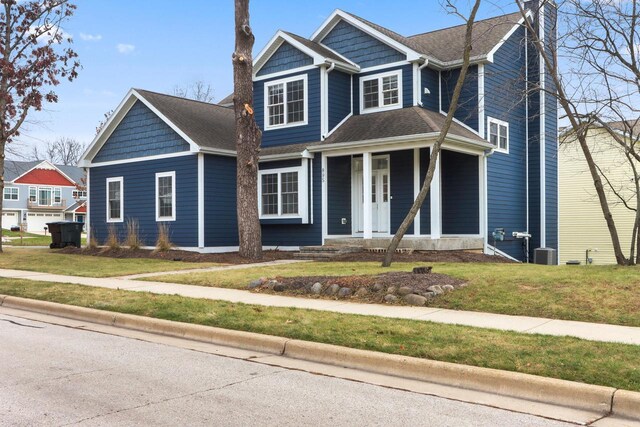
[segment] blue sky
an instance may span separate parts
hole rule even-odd
[[[76,0],[78,10],[63,29],[74,38],[74,45],[83,67],[77,80],[72,83],[65,82],[57,88],[59,103],[47,105],[47,111],[31,115],[30,123],[21,136],[20,151],[29,152],[32,144],[40,145],[64,136],[89,144],[95,133],[95,128],[105,112],[115,108],[131,87],[141,88],[170,94],[175,86],[201,80],[211,84],[218,101],[232,91],[232,69],[230,57],[234,47],[234,17],[233,0],[95,0]],[[392,1],[336,0],[304,1],[255,0],[251,2],[251,23],[256,39],[254,52],[259,52],[278,29],[284,29],[308,38],[337,7],[404,34],[409,35],[460,24],[460,18],[446,14],[439,0],[418,1],[396,0]],[[485,1],[479,19],[515,11],[512,0]],[[468,0],[458,0],[459,6],[468,8]]]

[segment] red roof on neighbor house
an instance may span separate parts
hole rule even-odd
[[[32,170],[15,181],[15,183],[22,184],[30,184],[64,186],[75,186],[75,184],[63,176],[59,171],[51,169],[34,169]]]
[[[86,204],[83,204],[83,205],[76,209],[75,212],[78,213],[86,213]]]

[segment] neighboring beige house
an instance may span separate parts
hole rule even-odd
[[[559,260],[562,265],[570,260],[579,260],[584,265],[587,249],[595,250],[588,255],[593,259],[593,264],[615,264],[616,262],[609,232],[597,197],[592,178],[580,146],[577,142],[562,143],[559,152]],[[631,166],[620,147],[606,130],[599,128],[594,128],[589,131],[589,143],[593,157],[616,191],[623,195],[631,206],[635,206],[636,201],[633,189],[633,175]],[[630,249],[632,231],[636,213],[628,209],[621,203],[607,183],[603,180],[610,208],[615,221],[623,252],[628,258]],[[612,123],[611,126],[622,130],[622,123]],[[640,131],[640,120],[636,126]]]

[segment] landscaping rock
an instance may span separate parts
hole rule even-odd
[[[398,300],[398,299],[395,295],[389,294],[384,297],[384,301],[387,303],[391,303],[392,304],[397,302]]]
[[[427,298],[424,297],[416,294],[409,294],[404,297],[404,301],[408,304],[415,306],[423,306],[427,303]]]
[[[417,267],[413,268],[413,273],[416,274],[426,274],[431,273],[432,269],[432,267],[430,266],[424,266],[420,267]]]
[[[322,284],[318,282],[315,282],[311,287],[311,291],[312,293],[317,295],[321,293],[322,291]]]
[[[269,280],[266,285],[269,290],[274,290],[275,285],[279,283],[275,280]]]
[[[454,286],[450,285],[443,285],[442,288],[444,291],[451,291],[455,290]]]
[[[406,296],[406,295],[414,293],[414,289],[411,287],[407,286],[403,286],[399,288],[397,292],[400,296]]]
[[[328,287],[326,292],[327,294],[332,296],[337,294],[340,289],[340,286],[336,284],[333,284]]]
[[[397,290],[398,289],[394,286],[390,286],[387,290],[387,293],[390,294],[395,294]]]
[[[286,290],[287,288],[285,284],[280,283],[276,282],[273,287],[273,290],[277,292],[281,292]]]
[[[260,279],[259,279],[251,281],[248,285],[247,288],[248,289],[254,289],[262,285],[263,283],[264,282]]]
[[[355,296],[361,298],[367,297],[369,294],[369,290],[365,287],[361,287],[355,292]]]
[[[429,291],[430,292],[426,292],[422,293],[422,296],[426,298],[428,299],[426,300],[432,299],[437,295],[433,292]]]
[[[444,293],[444,291],[440,285],[434,285],[427,288],[427,290],[428,290],[435,293],[436,295],[440,295]]]
[[[372,285],[372,290],[375,292],[379,292],[384,290],[385,286],[379,283],[376,283]]]
[[[340,298],[344,298],[349,296],[353,293],[351,288],[345,287],[343,287],[339,289],[338,293],[338,297]]]

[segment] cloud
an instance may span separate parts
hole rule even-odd
[[[81,31],[80,35],[79,35],[82,40],[87,41],[98,41],[102,39],[102,35],[98,34],[95,35],[83,33]]]
[[[124,54],[128,54],[132,53],[135,49],[135,45],[130,44],[119,43],[116,47],[119,53]]]
[[[60,41],[72,38],[71,34],[67,33],[58,26],[49,24],[38,26],[33,26],[28,29],[29,34],[34,35],[38,34],[37,39],[38,44],[46,44],[53,40],[55,37],[60,36]],[[58,43],[58,41],[54,41],[54,43]]]

